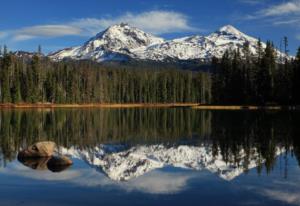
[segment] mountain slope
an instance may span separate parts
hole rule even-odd
[[[99,62],[106,61],[126,60],[126,59],[130,58],[138,60],[144,60],[165,61],[170,59],[175,60],[196,60],[209,61],[213,56],[220,58],[226,50],[233,50],[240,48],[242,53],[242,48],[245,43],[249,43],[249,47],[252,54],[256,55],[258,40],[243,33],[230,25],[225,26],[213,33],[207,36],[192,36],[166,41],[163,39],[144,32],[134,27],[132,27],[126,24],[118,24],[110,27],[89,40],[82,46],[64,49],[49,55],[51,59],[58,61],[62,60],[66,58],[81,60],[82,59],[91,59]],[[262,47],[266,46],[263,42]],[[279,51],[276,52],[280,55]]]
[[[50,58],[57,60],[61,60],[65,58],[78,59],[91,59],[99,61],[112,60],[118,60],[122,59],[127,56],[133,56],[132,50],[136,49],[140,49],[148,47],[152,45],[161,43],[165,40],[146,33],[136,28],[131,27],[126,24],[121,24],[119,25],[115,25],[110,27],[89,40],[82,46],[65,49],[57,52],[50,55]]]

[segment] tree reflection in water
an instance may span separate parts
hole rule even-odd
[[[280,148],[296,156],[299,163],[300,155],[299,122],[300,118],[299,112],[277,111],[204,111],[189,109],[117,109],[49,110],[0,110],[0,143],[1,163],[4,167],[7,162],[14,160],[19,149],[38,141],[49,140],[56,142],[60,146],[67,148],[74,146],[83,149],[92,148],[101,144],[113,144],[124,145],[129,148],[136,145],[149,145],[162,144],[168,147],[182,145],[207,145],[213,148],[213,155],[221,154],[225,162],[238,165],[241,161],[246,172],[254,149],[259,154],[257,171],[261,173],[262,165],[266,167],[266,172],[271,172],[276,160],[276,149]],[[30,167],[37,168],[50,167],[45,165],[48,160],[26,160],[21,162]],[[240,156],[241,149],[246,155]]]

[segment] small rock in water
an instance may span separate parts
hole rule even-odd
[[[71,165],[73,164],[72,159],[71,161],[68,157],[64,156],[54,156],[48,161],[48,165]]]
[[[53,172],[60,172],[67,169],[69,166],[73,164],[73,162],[68,158],[64,156],[60,157],[59,156],[47,157],[19,157],[18,155],[18,161],[22,163],[24,165],[32,169],[37,170],[49,170]]]
[[[55,172],[60,172],[66,169],[71,165],[73,164],[72,160],[71,160],[65,156],[56,156],[52,157],[47,163],[47,166],[50,171]]]
[[[20,162],[27,167],[28,167],[35,170],[48,170],[47,162],[49,161],[50,157],[24,157],[18,156],[18,161]]]
[[[56,145],[54,142],[48,141],[44,141],[46,142],[38,142],[19,152],[18,156],[21,157],[50,157],[53,155]]]

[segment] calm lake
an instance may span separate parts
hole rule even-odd
[[[83,109],[29,110],[0,110],[0,206],[24,205],[51,206],[80,205],[84,206],[97,205],[219,205],[300,205],[300,113],[295,111],[205,111],[181,108],[153,109]],[[64,168],[59,171],[49,168],[39,159],[29,162],[19,162],[16,157],[19,150],[31,144],[43,140],[51,140],[58,144],[58,153],[70,157],[74,163],[70,168]]]

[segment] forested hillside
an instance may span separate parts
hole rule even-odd
[[[249,50],[249,45],[245,44],[242,51],[226,51],[221,59],[213,58],[210,71],[206,72],[175,69],[166,65],[154,68],[145,64],[130,66],[121,64],[117,67],[111,67],[89,61],[68,61],[54,62],[38,52],[32,56],[15,54],[8,52],[6,47],[1,51],[0,60],[0,97],[1,103],[97,103],[183,103],[220,104],[224,105],[239,104],[244,105],[248,104],[259,105],[271,104],[296,105],[300,104],[298,91],[300,79],[300,48],[295,59],[286,56],[277,57],[272,43],[268,42],[265,50],[258,41],[258,55],[253,56]]]
[[[48,59],[37,54],[30,58],[20,58],[10,53],[5,53],[3,58],[0,59],[1,67],[1,92],[0,94],[2,103],[20,103],[24,102],[29,103],[45,102],[58,103],[163,103],[186,102],[194,102],[209,103],[211,98],[210,95],[211,81],[209,73],[199,72],[185,71],[172,68],[156,68],[144,66],[134,66],[134,68],[127,66],[122,66],[114,67],[102,65],[88,61],[53,62]]]

